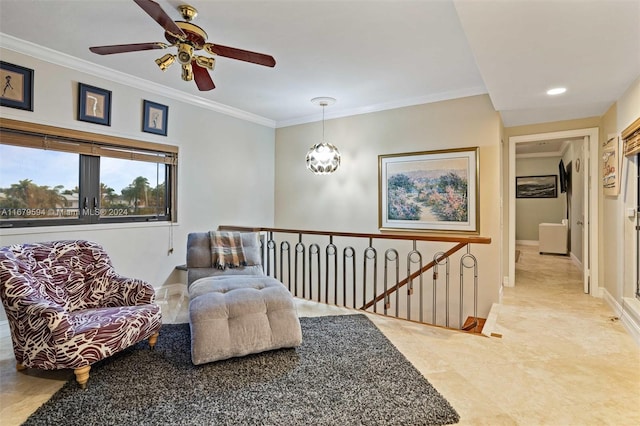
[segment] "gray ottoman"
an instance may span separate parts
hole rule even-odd
[[[299,346],[302,340],[302,333],[293,298],[287,288],[277,280],[268,276],[248,275],[230,275],[200,278],[189,286],[190,303],[189,311],[191,334],[191,351],[193,364],[200,364],[274,349]]]

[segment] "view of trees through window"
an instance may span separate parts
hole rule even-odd
[[[166,196],[165,179],[165,166],[161,164],[111,158],[101,158],[100,169],[100,200],[101,214],[109,216],[138,215],[160,215],[164,214]]]
[[[0,144],[0,220],[41,219],[74,219],[82,216],[115,217],[161,215],[166,214],[166,193],[165,182],[166,168],[164,164],[104,157],[99,158],[100,201],[96,200],[92,197],[80,196],[80,179],[83,155],[71,153],[5,145]],[[83,193],[91,193],[88,189]]]
[[[398,173],[388,177],[388,220],[418,220],[427,221],[431,220],[463,222],[468,220],[467,186],[467,180],[453,171],[436,177],[418,172],[414,173]]]

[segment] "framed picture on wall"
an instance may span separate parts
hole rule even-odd
[[[516,198],[557,198],[558,175],[543,175],[541,176],[524,176],[516,177]]]
[[[110,126],[111,112],[111,91],[80,83],[79,85],[78,120],[103,125]]]
[[[379,226],[381,230],[413,230],[439,232],[479,233],[478,193],[479,189],[479,164],[478,147],[458,149],[383,155],[379,155]]]
[[[30,69],[2,61],[0,61],[0,79],[2,86],[0,93],[0,105],[3,106],[31,111],[33,111],[33,101],[34,71]]]
[[[603,144],[602,151],[602,184],[604,196],[618,196],[620,187],[619,180],[620,167],[619,166],[619,139],[618,135],[613,135],[608,138],[607,142]]]
[[[168,106],[146,100],[143,100],[143,132],[152,133],[160,135],[167,136],[168,112]]]

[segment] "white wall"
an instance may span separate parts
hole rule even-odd
[[[185,263],[186,237],[189,232],[213,229],[222,224],[253,225],[271,226],[274,222],[274,163],[275,129],[236,118],[163,96],[120,84],[5,49],[1,49],[2,60],[35,70],[34,97],[34,112],[2,107],[0,113],[2,117],[49,125],[179,146],[178,187],[178,223],[173,226],[166,223],[49,227],[0,230],[0,245],[71,238],[89,239],[103,244],[109,253],[117,270],[124,275],[141,278],[157,287],[181,278],[174,271],[174,266]],[[76,121],[78,81],[112,91],[112,122],[111,127]],[[169,106],[167,137],[141,132],[141,119],[143,98]],[[174,254],[167,253],[173,240]],[[0,312],[0,320],[4,319],[4,312]]]
[[[627,209],[635,209],[637,205],[637,159],[622,157],[620,161],[620,194],[616,196],[604,196],[600,187],[601,230],[600,250],[602,254],[600,268],[600,280],[604,298],[610,305],[615,313],[633,336],[640,345],[640,301],[635,297],[636,283],[636,264],[638,257],[636,246],[637,234],[635,228],[636,218],[627,217]],[[640,116],[640,78],[634,82],[617,102],[607,112],[603,117],[603,130],[601,140],[601,147],[608,135],[619,134]],[[602,183],[602,170],[598,180]],[[602,152],[598,152],[598,158],[601,158]]]
[[[336,145],[342,154],[342,165],[336,173],[322,176],[314,175],[305,168],[305,156],[308,149],[322,137],[322,122],[281,128],[276,131],[276,185],[275,190],[276,226],[289,228],[372,233],[378,232],[378,155],[479,146],[480,168],[480,235],[492,238],[491,245],[473,245],[472,252],[478,257],[480,265],[480,289],[479,314],[486,317],[492,303],[497,302],[500,285],[499,263],[501,242],[500,233],[500,120],[487,95],[378,112],[325,121],[325,139]]]
[[[553,198],[518,198],[515,200],[516,212],[516,240],[534,241],[538,241],[538,225],[541,223],[560,223],[562,219],[566,218],[566,203],[567,193],[560,193],[560,183],[558,179],[557,192],[557,197]],[[543,157],[521,158],[516,158],[516,176],[532,176],[553,175],[558,176],[558,167],[561,157],[556,156],[552,157]]]
[[[602,210],[602,240],[601,245],[603,254],[601,278],[604,288],[618,303],[622,303],[623,298],[633,298],[635,287],[635,218],[628,218],[626,214],[626,208],[636,208],[636,168],[635,161],[622,156],[621,160],[620,181],[621,187],[619,196],[602,196],[600,206]],[[618,134],[640,116],[640,79],[638,79],[625,93],[603,118],[604,131],[601,139],[603,143],[610,134]],[[603,181],[600,175],[599,182]]]

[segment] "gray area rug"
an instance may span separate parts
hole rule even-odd
[[[285,349],[197,366],[192,365],[190,357],[190,333],[188,324],[164,325],[156,349],[152,350],[143,342],[93,366],[87,389],[83,392],[74,381],[70,381],[26,421],[26,425],[438,425],[457,423],[460,417],[450,405],[363,314],[327,317],[301,318],[304,344],[294,349]]]

